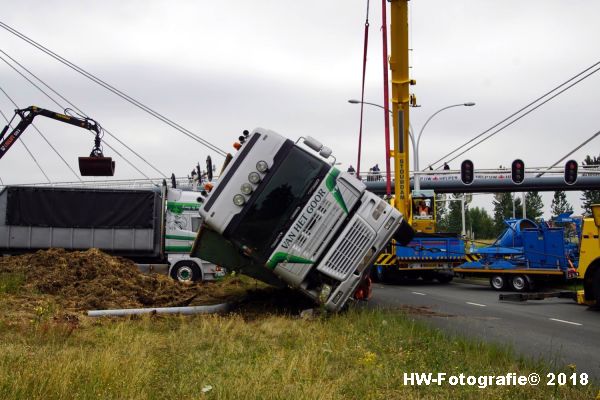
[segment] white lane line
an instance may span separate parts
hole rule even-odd
[[[563,323],[579,326],[583,326],[581,325],[583,324],[574,322],[558,319],[552,318],[549,318],[550,320]]]
[[[467,304],[480,307],[486,307],[486,305],[477,303],[470,302],[466,302],[466,304]]]
[[[427,294],[419,292],[413,292],[415,291],[411,292],[412,293],[418,295],[424,296]]]

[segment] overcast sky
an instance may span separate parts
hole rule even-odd
[[[346,100],[360,97],[365,0],[143,1],[20,1],[18,7],[3,0],[0,20],[227,151],[244,128],[267,127],[293,139],[310,134],[332,148],[342,166],[355,165],[360,109]],[[438,159],[451,149],[488,128],[551,89],[600,60],[598,43],[600,2],[589,0],[445,0],[414,0],[410,2],[411,77],[418,82],[412,89],[421,107],[411,109],[411,123],[417,132],[430,115],[446,105],[471,101],[478,103],[475,107],[458,107],[443,112],[428,125],[420,145],[421,166]],[[79,75],[1,28],[0,47],[167,174],[187,175],[199,160],[202,164],[210,151]],[[465,155],[479,168],[494,168],[521,157],[528,166],[548,166],[600,129],[597,110],[600,77],[597,73]],[[39,118],[35,123],[74,168],[78,155],[87,155],[92,148],[92,136],[77,128]],[[382,104],[381,1],[371,1],[369,54],[365,100]],[[0,85],[22,108],[34,104],[60,112],[57,106],[0,60]],[[0,162],[0,177],[5,184],[45,181],[43,176],[19,142]],[[382,110],[366,106],[362,166],[385,165]],[[54,182],[76,179],[33,128],[22,137]],[[136,178],[140,175],[105,146],[105,155],[117,160],[116,178]],[[571,156],[580,162],[587,154],[600,155],[598,139]],[[14,106],[0,92],[0,111],[12,116]],[[159,175],[132,155],[128,155],[143,172],[152,177]],[[578,193],[570,194],[571,203],[578,203]],[[222,160],[212,153],[217,165]],[[458,169],[459,159],[450,164]],[[128,153],[115,143],[120,153]]]

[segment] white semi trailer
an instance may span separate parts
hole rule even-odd
[[[238,152],[231,158],[214,187],[206,197],[200,209],[204,224],[192,251],[193,255],[231,269],[236,269],[269,283],[283,283],[299,290],[331,311],[339,311],[353,295],[361,283],[368,281],[368,270],[379,253],[393,237],[401,243],[407,243],[412,238],[412,230],[398,211],[376,195],[367,191],[365,185],[352,175],[337,169],[330,149],[309,137],[299,139],[296,143],[272,131],[258,128],[251,133],[245,131],[238,146]]]
[[[200,222],[198,192],[184,191],[166,187],[144,190],[9,186],[0,191],[0,254],[19,254],[54,247],[76,250],[98,248],[108,253],[125,257],[135,261],[142,270],[167,273],[175,279],[182,281],[211,280],[224,274],[224,270],[220,266],[189,256]]]

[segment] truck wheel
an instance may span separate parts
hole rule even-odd
[[[370,275],[373,282],[381,282],[380,277],[381,279],[381,270],[380,272],[381,266],[373,265],[370,272]]]
[[[528,281],[528,280],[525,276],[521,275],[517,275],[511,278],[511,288],[515,291],[519,292],[523,292],[527,291],[529,286]]]
[[[595,299],[595,303],[594,308],[600,310],[600,269],[596,269],[594,276],[593,291],[593,298]]]
[[[389,276],[389,275],[386,270],[386,267],[384,267],[380,265],[373,267],[371,275],[372,277],[374,282],[385,283],[387,283]]]
[[[439,283],[444,284],[448,283],[453,280],[453,275],[445,273],[439,273],[436,275],[436,279],[437,279]]]
[[[500,275],[493,275],[490,279],[490,286],[494,289],[498,291],[503,290],[506,288],[506,280],[504,276]]]
[[[170,274],[173,279],[182,282],[190,282],[194,281],[201,280],[202,276],[201,270],[197,264],[191,261],[180,261],[172,268]]]

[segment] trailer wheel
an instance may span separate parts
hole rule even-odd
[[[526,276],[522,275],[517,275],[511,278],[511,288],[515,291],[520,292],[524,292],[528,290],[529,286],[528,280]]]
[[[453,280],[453,275],[450,273],[438,273],[436,276],[437,281],[442,284],[444,284],[448,283]]]
[[[170,274],[173,279],[182,282],[189,282],[201,280],[202,276],[202,273],[199,267],[195,262],[191,261],[180,261],[173,266]]]
[[[503,290],[505,289],[507,284],[506,281],[505,277],[501,275],[494,275],[490,277],[490,286],[494,289],[498,291]]]

